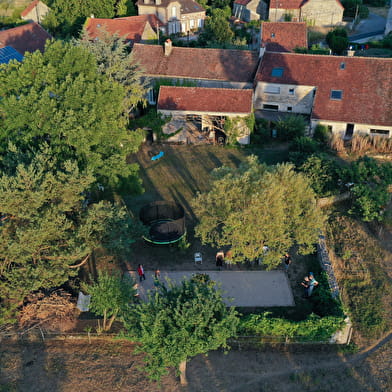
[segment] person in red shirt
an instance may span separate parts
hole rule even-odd
[[[139,277],[140,281],[141,283],[141,281],[146,279],[145,277],[144,270],[143,266],[140,264],[139,263],[137,270]]]

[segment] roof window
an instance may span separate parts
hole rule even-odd
[[[331,90],[330,99],[333,100],[341,100],[342,98],[343,93],[342,90]]]
[[[282,77],[283,75],[284,69],[280,67],[276,67],[272,69],[271,76],[276,77]]]
[[[340,65],[340,69],[343,70],[344,70],[346,66],[345,62],[341,62]]]
[[[271,33],[271,38],[275,38],[275,33]]]

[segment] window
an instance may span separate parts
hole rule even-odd
[[[340,69],[343,70],[345,69],[345,64],[343,61],[340,65]]]
[[[333,129],[333,126],[329,125],[327,126],[328,132],[332,133]]]
[[[275,38],[275,33],[271,33],[271,38]]]
[[[331,90],[331,92],[330,99],[333,100],[341,100],[342,98],[343,93],[342,90]]]
[[[290,88],[289,91],[289,95],[294,95],[295,89],[294,88]]]
[[[272,69],[271,76],[276,77],[282,77],[283,75],[284,69],[280,67],[276,67]]]
[[[198,27],[201,28],[203,27],[203,20],[202,19],[198,19]]]
[[[174,5],[172,8],[172,17],[175,18],[176,16],[176,8]]]
[[[292,107],[290,106],[288,106],[287,109],[288,112],[292,112]]]
[[[390,131],[388,130],[374,129],[370,129],[370,134],[375,135],[389,136]]]
[[[264,93],[269,94],[280,94],[280,87],[278,86],[268,85],[270,86],[265,86],[264,91]]]
[[[193,29],[195,26],[195,22],[192,18],[190,21],[190,29]]]
[[[147,97],[149,104],[154,104],[156,103],[154,95],[154,89],[152,88],[148,90],[148,95]]]
[[[277,111],[279,110],[279,106],[278,105],[264,104],[263,105],[263,109],[268,110]]]

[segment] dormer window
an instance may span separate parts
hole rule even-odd
[[[344,62],[341,62],[340,65],[340,69],[343,70],[345,69],[346,65]]]
[[[283,75],[284,69],[280,67],[276,67],[272,69],[271,76],[274,77],[282,77]]]
[[[343,94],[342,90],[331,90],[330,99],[333,100],[342,100],[342,96]]]

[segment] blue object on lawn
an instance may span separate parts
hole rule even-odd
[[[156,155],[151,157],[151,160],[154,161],[159,159],[164,156],[164,152],[162,151],[161,151]]]

